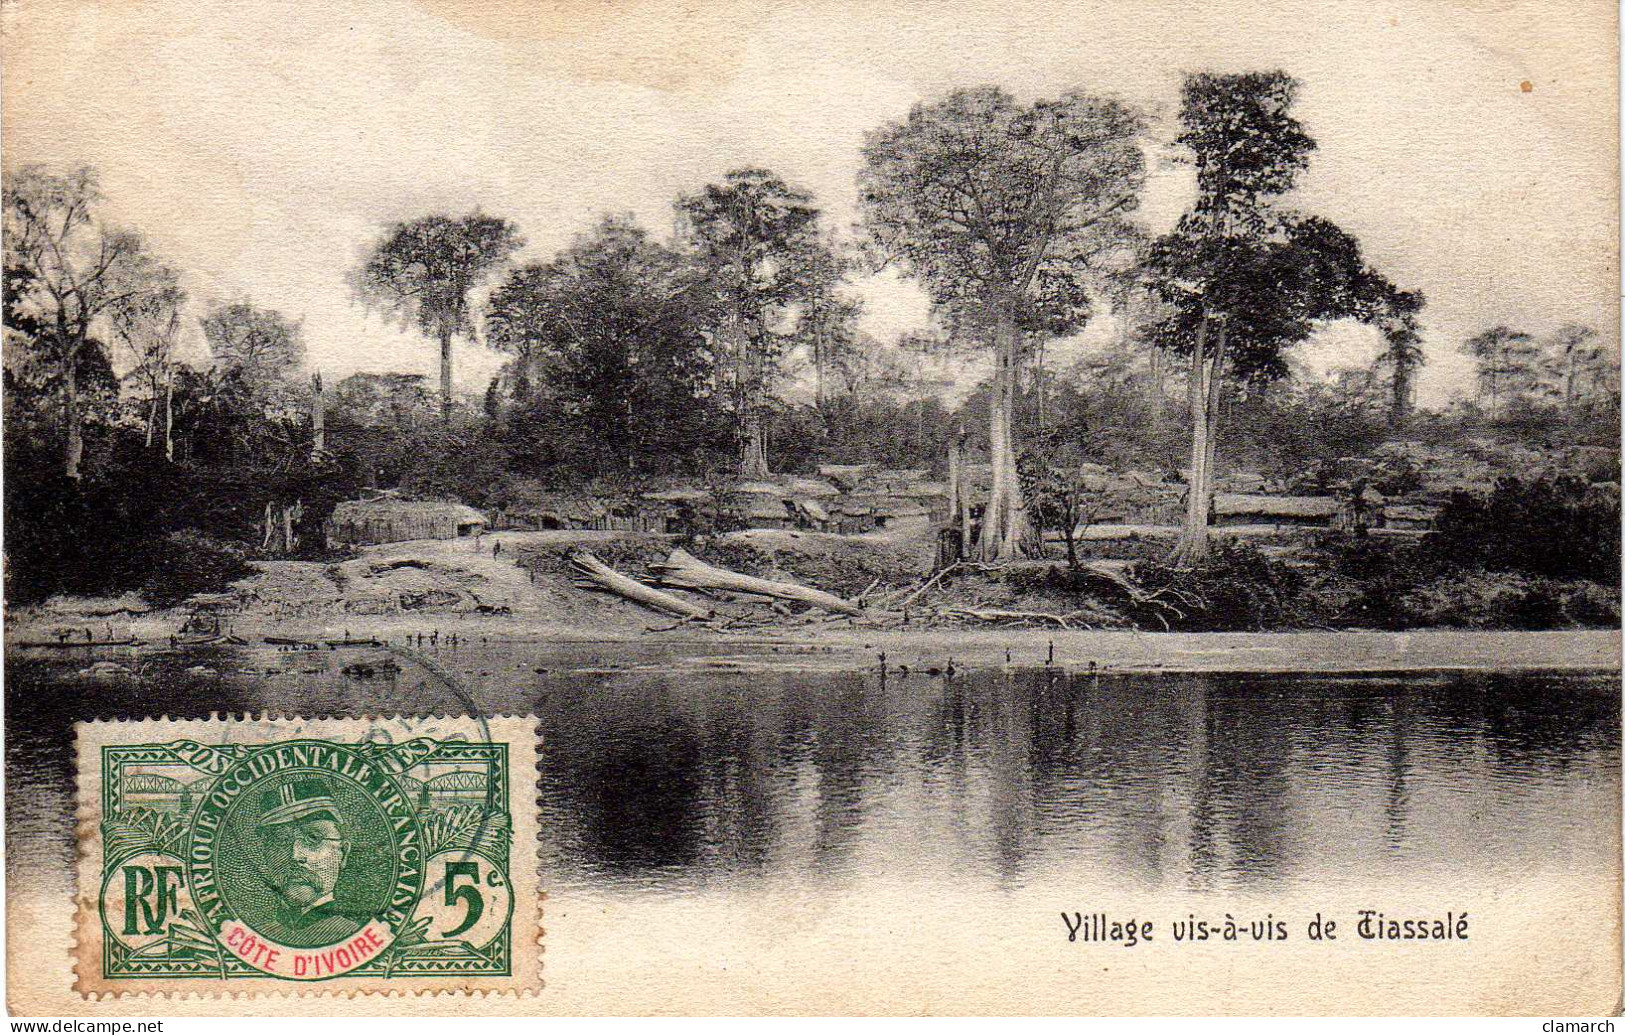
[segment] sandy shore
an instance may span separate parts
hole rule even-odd
[[[263,645],[265,635],[308,639],[371,638],[411,646],[436,634],[466,644],[511,645],[529,651],[556,651],[567,657],[591,649],[592,667],[614,667],[622,655],[630,666],[642,652],[656,651],[683,668],[754,667],[847,670],[878,664],[883,652],[889,665],[915,670],[1055,665],[1070,669],[1136,672],[1363,672],[1437,670],[1533,670],[1616,671],[1621,668],[1622,639],[1620,630],[1488,631],[1152,633],[1129,631],[1066,631],[947,628],[871,628],[841,624],[770,627],[745,631],[710,631],[689,626],[674,629],[653,615],[647,627],[547,623],[516,616],[444,614],[275,621],[244,617],[231,622],[231,631],[250,645]],[[166,649],[181,617],[175,611],[79,622],[101,640],[110,625],[116,638],[135,636],[146,649]],[[58,614],[7,620],[7,650],[26,642],[54,639],[48,631],[66,623]],[[129,648],[100,647],[63,652],[79,658]]]
[[[317,640],[373,638],[410,647],[456,636],[464,646],[514,644],[525,651],[554,653],[557,667],[619,668],[659,661],[692,668],[732,666],[850,670],[880,663],[919,669],[1056,666],[1119,671],[1377,672],[1395,670],[1620,670],[1622,637],[1619,630],[1511,631],[1424,630],[1403,632],[1347,631],[1164,633],[1136,631],[1069,631],[896,623],[832,617],[819,612],[728,628],[686,625],[617,598],[580,589],[570,576],[522,569],[511,559],[527,550],[607,547],[620,533],[575,532],[505,533],[487,536],[481,550],[468,540],[423,540],[369,548],[340,565],[290,561],[261,563],[258,577],[236,584],[246,609],[220,617],[225,629],[252,646],[271,636]],[[132,594],[117,598],[57,598],[45,605],[7,612],[5,634],[8,651],[26,642],[53,642],[64,631],[77,641],[87,628],[97,640],[138,638],[146,649],[165,649],[188,615],[187,607],[150,611]],[[799,533],[740,533],[758,548],[875,559],[899,548],[897,542]],[[410,610],[400,602],[427,591],[457,602]],[[80,657],[121,648],[105,648],[47,651]],[[498,606],[503,613],[480,613],[470,602]],[[744,608],[752,617],[771,618],[763,607]],[[492,556],[499,540],[507,552]]]

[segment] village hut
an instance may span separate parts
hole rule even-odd
[[[786,476],[779,480],[779,484],[785,492],[798,499],[825,499],[840,495],[841,489],[830,482],[825,480],[801,476]]]
[[[1261,494],[1266,490],[1267,481],[1262,475],[1250,472],[1238,472],[1221,476],[1216,481],[1216,487],[1222,491],[1234,494],[1248,495]]]
[[[1382,509],[1382,526],[1390,529],[1416,531],[1425,531],[1434,529],[1441,507],[1421,504],[1389,504]]]
[[[905,498],[891,498],[873,505],[874,528],[895,530],[901,527],[925,525],[930,519],[929,511],[923,506]]]
[[[817,531],[829,531],[833,523],[832,516],[818,499],[798,497],[794,501],[798,526]]]
[[[484,531],[488,524],[486,516],[476,509],[454,501],[442,500],[407,500],[390,494],[368,499],[344,501],[338,504],[326,524],[326,537],[331,545],[367,545],[421,539],[450,539],[472,536]]]
[[[947,482],[930,480],[922,476],[864,485],[862,492],[876,502],[884,501],[892,507],[918,507],[923,509],[933,522],[947,524],[952,516],[951,488]],[[904,472],[912,475],[917,472]]]
[[[735,496],[740,516],[749,529],[790,529],[796,526],[796,516],[791,502],[776,492],[737,492]]]
[[[691,487],[674,487],[642,493],[639,498],[640,510],[649,522],[651,531],[685,533],[697,533],[716,526],[718,515],[717,496],[703,489]]]
[[[821,465],[817,468],[817,473],[820,478],[833,483],[844,491],[850,491],[878,470],[878,465],[871,463],[864,464],[844,465],[827,464]]]
[[[508,497],[494,515],[494,528],[539,531],[555,530],[640,531],[664,532],[666,527],[667,507],[646,498],[599,496],[584,492],[565,492],[550,490],[538,482],[528,481],[513,485]]]
[[[836,501],[831,507],[831,516],[835,531],[841,534],[861,534],[873,531],[876,526],[875,509],[872,504],[859,499],[847,497]]]
[[[598,499],[579,495],[544,492],[531,492],[522,497],[510,500],[496,513],[499,528],[540,531],[547,530],[576,530],[597,528],[608,512],[608,507]]]
[[[1220,526],[1257,525],[1330,527],[1343,508],[1339,500],[1332,497],[1245,495],[1241,494],[1221,493],[1214,496],[1212,511],[1212,524]]]

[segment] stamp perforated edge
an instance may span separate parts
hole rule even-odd
[[[103,719],[75,722],[73,751],[75,771],[75,862],[68,924],[73,933],[70,964],[74,978],[71,991],[84,1001],[117,1002],[302,1000],[315,1001],[456,999],[517,1001],[538,998],[545,987],[543,977],[545,893],[540,889],[539,769],[540,734],[535,716],[394,713],[390,715],[301,715],[269,711],[260,713],[214,713],[202,719],[158,717]],[[217,980],[171,979],[158,988],[144,985],[131,987],[100,977],[101,928],[95,892],[86,893],[86,874],[99,874],[102,855],[100,828],[101,769],[98,761],[100,747],[111,742],[104,734],[155,740],[205,737],[226,731],[277,724],[294,726],[288,733],[350,734],[373,727],[430,721],[467,724],[471,731],[480,724],[510,747],[509,793],[515,851],[529,844],[531,866],[514,866],[514,963],[509,976],[499,978],[417,979],[419,987],[404,979],[337,979],[318,988],[290,988],[288,982],[275,979],[239,979],[227,985]],[[518,928],[522,914],[529,917],[528,932]]]

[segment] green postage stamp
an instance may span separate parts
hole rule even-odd
[[[535,721],[526,719],[277,719],[82,723],[78,729],[80,867],[76,965],[80,993],[447,991],[519,991],[540,988],[540,894],[537,886]]]

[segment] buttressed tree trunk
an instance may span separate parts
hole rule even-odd
[[[1001,309],[994,332],[995,369],[990,409],[990,459],[992,486],[983,516],[978,551],[983,561],[1006,560],[1022,555],[1034,545],[1017,472],[1013,433],[1013,415],[1018,367],[1018,342],[1012,306],[1006,303]]]
[[[1211,499],[1216,472],[1215,454],[1218,437],[1218,428],[1223,402],[1223,381],[1228,333],[1227,324],[1221,320],[1218,329],[1217,340],[1209,366],[1210,370],[1207,389],[1206,406],[1207,434],[1205,463],[1203,469],[1203,478],[1208,495]]]
[[[166,368],[164,401],[165,455],[166,461],[173,462],[174,458],[173,423],[173,391],[174,373],[173,364]]]
[[[766,454],[765,439],[762,414],[759,407],[752,405],[745,419],[745,433],[742,453],[741,476],[746,479],[767,479],[770,475]]]
[[[442,420],[449,424],[452,404],[452,331],[449,323],[443,322],[439,330],[440,358],[440,385]]]
[[[750,343],[749,331],[742,321],[736,319],[733,324],[735,367],[741,411],[741,454],[740,477],[747,480],[765,479],[771,476],[767,461],[763,413],[762,386],[758,358]]]
[[[1209,415],[1210,387],[1206,382],[1208,367],[1206,348],[1210,319],[1205,312],[1198,327],[1191,357],[1188,391],[1188,400],[1193,434],[1190,475],[1188,481],[1186,518],[1182,533],[1170,558],[1171,563],[1181,566],[1194,566],[1205,562],[1209,556],[1208,526],[1210,506],[1210,493],[1207,467],[1211,453],[1209,442],[1212,428]]]
[[[314,373],[312,381],[312,449],[311,456],[313,461],[319,458],[325,449],[325,400],[323,383],[319,373]]]
[[[80,476],[83,448],[82,430],[77,381],[77,348],[68,352],[64,368],[64,388],[63,395],[66,436],[64,460],[64,473],[67,478],[77,480]]]

